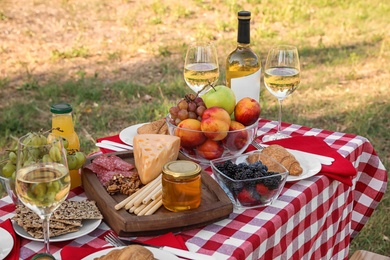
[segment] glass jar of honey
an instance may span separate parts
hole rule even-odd
[[[200,165],[191,161],[183,160],[169,162],[162,167],[162,202],[165,208],[175,212],[198,208],[201,201],[201,169]]]

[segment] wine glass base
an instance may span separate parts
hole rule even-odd
[[[265,142],[277,140],[288,138],[290,138],[290,136],[285,134],[280,133],[276,133],[276,134],[267,135],[263,136],[262,141]]]

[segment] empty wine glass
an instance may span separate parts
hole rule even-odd
[[[297,47],[290,45],[280,45],[273,47],[269,52],[266,61],[264,75],[264,82],[267,89],[270,93],[278,99],[279,107],[277,133],[264,136],[262,140],[265,142],[267,141],[281,139],[289,137],[288,135],[281,133],[282,111],[282,103],[284,99],[295,91],[300,82],[300,65]]]
[[[62,138],[55,138],[51,143],[47,143],[47,139],[44,136],[31,133],[19,139],[18,144],[16,171],[16,183],[15,181],[16,192],[21,202],[37,214],[43,221],[42,225],[44,237],[44,241],[46,253],[50,253],[49,242],[50,234],[49,221],[52,214],[67,197],[70,189],[70,179],[65,147],[63,147]]]
[[[215,85],[218,80],[219,76],[219,70],[217,53],[215,47],[212,43],[208,42],[194,42],[189,45],[186,54],[184,66],[184,78],[186,83],[192,90],[200,95],[204,94],[209,90],[211,85]]]

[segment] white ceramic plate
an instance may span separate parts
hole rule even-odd
[[[14,243],[13,237],[11,235],[8,231],[2,228],[0,228],[0,259],[4,259],[12,250]]]
[[[313,157],[307,158],[300,153],[297,153],[290,149],[290,153],[294,155],[295,157],[299,162],[301,167],[302,167],[303,171],[299,176],[295,176],[289,175],[286,180],[287,182],[291,182],[300,180],[308,178],[317,174],[321,169],[321,164],[319,160]]]
[[[120,132],[119,137],[121,140],[123,142],[127,144],[132,146],[133,144],[133,138],[136,134],[137,136],[137,129],[141,126],[148,123],[141,123],[139,124],[133,125],[128,127],[124,129]]]
[[[179,260],[182,258],[179,258],[173,254],[169,252],[161,250],[157,248],[151,247],[146,247],[148,246],[144,247],[151,251],[156,259],[161,260]],[[82,259],[83,260],[92,260],[98,257],[105,255],[110,252],[110,251],[116,249],[120,249],[124,247],[117,247],[115,248],[110,248],[96,252]]]
[[[100,224],[102,220],[98,219],[99,220],[83,220],[82,222],[83,226],[81,227],[79,231],[66,234],[50,238],[50,242],[57,242],[66,241],[78,238],[83,236],[91,232],[97,228]],[[22,237],[30,240],[43,242],[43,239],[39,239],[35,238],[30,235],[21,227],[15,222],[13,222],[13,226],[16,233]]]

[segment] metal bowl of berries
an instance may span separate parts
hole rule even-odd
[[[170,114],[165,117],[170,135],[180,136],[181,144],[180,152],[187,157],[202,164],[209,164],[210,160],[221,158],[229,156],[242,154],[256,137],[258,126],[258,121],[248,126],[244,126],[235,122],[231,123],[232,125],[231,130],[223,131],[202,131],[201,126],[202,122],[198,119],[190,118],[181,121],[176,125]],[[237,128],[234,128],[235,123],[237,123]]]
[[[259,151],[254,151],[239,155],[226,157],[209,161],[212,171],[217,181],[226,193],[234,205],[238,209],[246,209],[267,206],[273,203],[278,197],[285,184],[287,177],[289,173],[287,169],[273,159]]]

